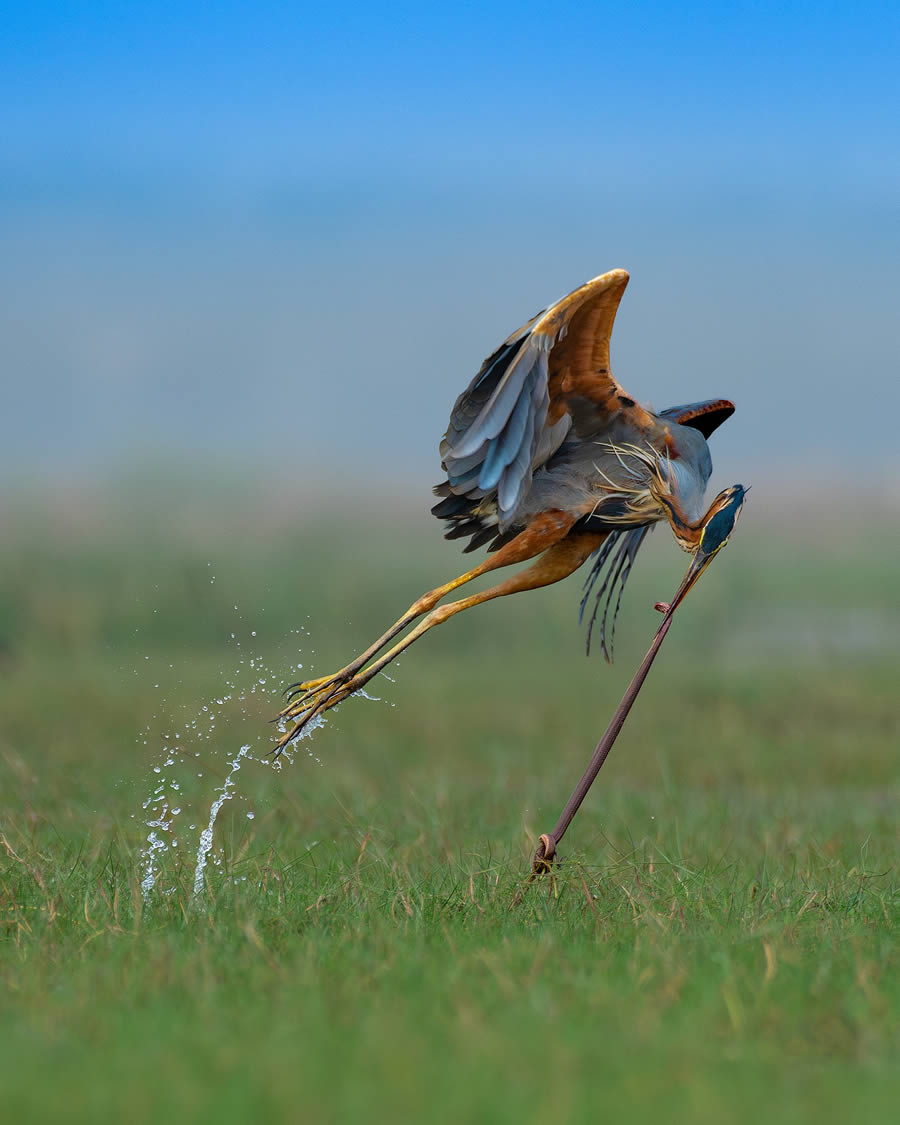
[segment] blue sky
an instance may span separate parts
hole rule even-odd
[[[215,171],[228,187],[259,186],[285,177],[387,181],[400,174],[427,182],[436,175],[492,181],[492,161],[541,184],[551,183],[574,147],[590,172],[605,171],[605,154],[646,172],[676,163],[676,182],[692,183],[699,171],[712,172],[717,182],[746,181],[756,161],[758,183],[775,174],[796,188],[808,179],[811,161],[836,189],[878,183],[896,190],[900,156],[885,143],[897,128],[900,16],[896,4],[833,4],[569,4],[343,5],[326,12],[318,5],[25,4],[5,14],[0,63],[8,172],[64,171],[73,183],[93,175],[202,178]]]
[[[725,393],[739,402],[719,464],[830,463],[837,443],[868,463],[897,457],[887,418],[899,410],[897,301],[900,293],[900,9],[896,4],[797,4],[365,5],[29,4],[5,12],[0,47],[0,353],[8,403],[0,457],[37,470],[100,465],[129,454],[219,450],[254,462],[271,455],[273,418],[290,423],[291,439],[278,453],[302,466],[333,456],[347,467],[413,479],[436,476],[436,445],[453,400],[487,352],[524,318],[594,274],[618,265],[633,272],[613,346],[616,371],[630,392],[657,405]],[[840,411],[848,379],[881,406],[863,432]],[[53,428],[52,448],[36,442],[14,414]]]

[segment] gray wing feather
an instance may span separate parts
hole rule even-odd
[[[529,417],[531,424],[530,440],[520,441],[514,458],[504,472],[498,491],[498,503],[501,515],[501,526],[503,526],[503,513],[514,513],[530,485],[536,454],[545,425],[549,406],[549,398],[546,378],[536,380],[529,405]]]
[[[533,369],[543,360],[543,374],[546,381],[546,352],[525,342],[478,413],[468,424],[464,432],[453,443],[448,452],[452,457],[463,457],[471,454],[486,440],[498,436],[510,417],[526,382]]]
[[[529,334],[505,345],[489,358],[466,392],[457,401],[440,451],[453,493],[473,496],[476,490],[484,495],[497,489],[498,521],[501,529],[506,529],[530,482],[534,459],[544,433],[549,404],[548,385],[548,357],[550,340]]]
[[[466,457],[453,457],[454,473],[460,475],[464,474],[476,466],[480,466],[485,460],[488,454],[490,447],[487,441],[472,454]]]
[[[515,459],[527,428],[531,423],[531,410],[535,372],[533,368],[528,376],[516,401],[512,412],[502,432],[496,441],[488,441],[478,486],[486,491],[496,488],[500,479],[510,462]]]
[[[451,449],[455,448],[476,419],[495,388],[499,379],[515,357],[522,340],[521,334],[516,340],[506,342],[484,361],[481,368],[467,389],[459,396],[454,405],[447,431],[441,444],[441,456]]]

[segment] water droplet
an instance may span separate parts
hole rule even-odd
[[[251,811],[246,814],[247,819],[252,820],[255,818],[255,813]]]

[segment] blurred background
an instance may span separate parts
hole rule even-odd
[[[715,440],[716,481],[753,480],[756,509],[771,501],[762,485],[871,497],[895,489],[900,263],[900,122],[897,65],[900,17],[894,4],[763,2],[711,8],[701,3],[358,5],[202,4],[38,3],[7,12],[0,44],[0,470],[4,481],[118,481],[126,468],[149,474],[176,465],[182,490],[227,472],[267,477],[285,487],[343,488],[371,505],[372,492],[390,485],[421,507],[440,471],[436,449],[453,401],[489,351],[525,318],[595,274],[620,265],[633,273],[614,339],[614,370],[631,393],[659,408],[694,398],[732,396],[739,412]]]
[[[428,511],[440,472],[437,446],[453,402],[488,352],[527,317],[595,274],[620,265],[633,273],[613,338],[614,370],[629,392],[659,408],[704,397],[731,396],[739,410],[712,439],[716,489],[737,480],[755,486],[727,560],[706,583],[716,611],[708,628],[764,656],[797,644],[850,659],[896,655],[897,613],[887,585],[897,528],[898,300],[900,296],[900,13],[888,4],[642,4],[301,5],[28,4],[8,13],[0,43],[0,444],[2,584],[0,643],[22,719],[12,744],[28,745],[50,663],[95,654],[113,678],[93,720],[118,700],[123,731],[154,711],[148,677],[120,691],[131,645],[216,652],[230,640],[238,603],[255,626],[268,611],[271,643],[287,651],[301,621],[317,628],[328,659],[342,662],[419,592],[463,568]],[[576,659],[576,578],[564,590],[530,595],[530,605],[490,607],[452,626],[463,652],[518,616],[534,623],[534,644],[545,645],[551,603],[573,632],[566,652]],[[677,582],[684,562],[665,531],[654,536],[641,558],[651,603]],[[649,626],[625,596],[635,658]],[[615,693],[628,665],[603,679],[593,662],[579,674]],[[749,641],[728,614],[744,613]]]

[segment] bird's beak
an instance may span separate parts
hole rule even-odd
[[[680,585],[673,598],[665,611],[665,617],[670,617],[708,566],[716,552],[706,553],[700,548],[694,556]]]

